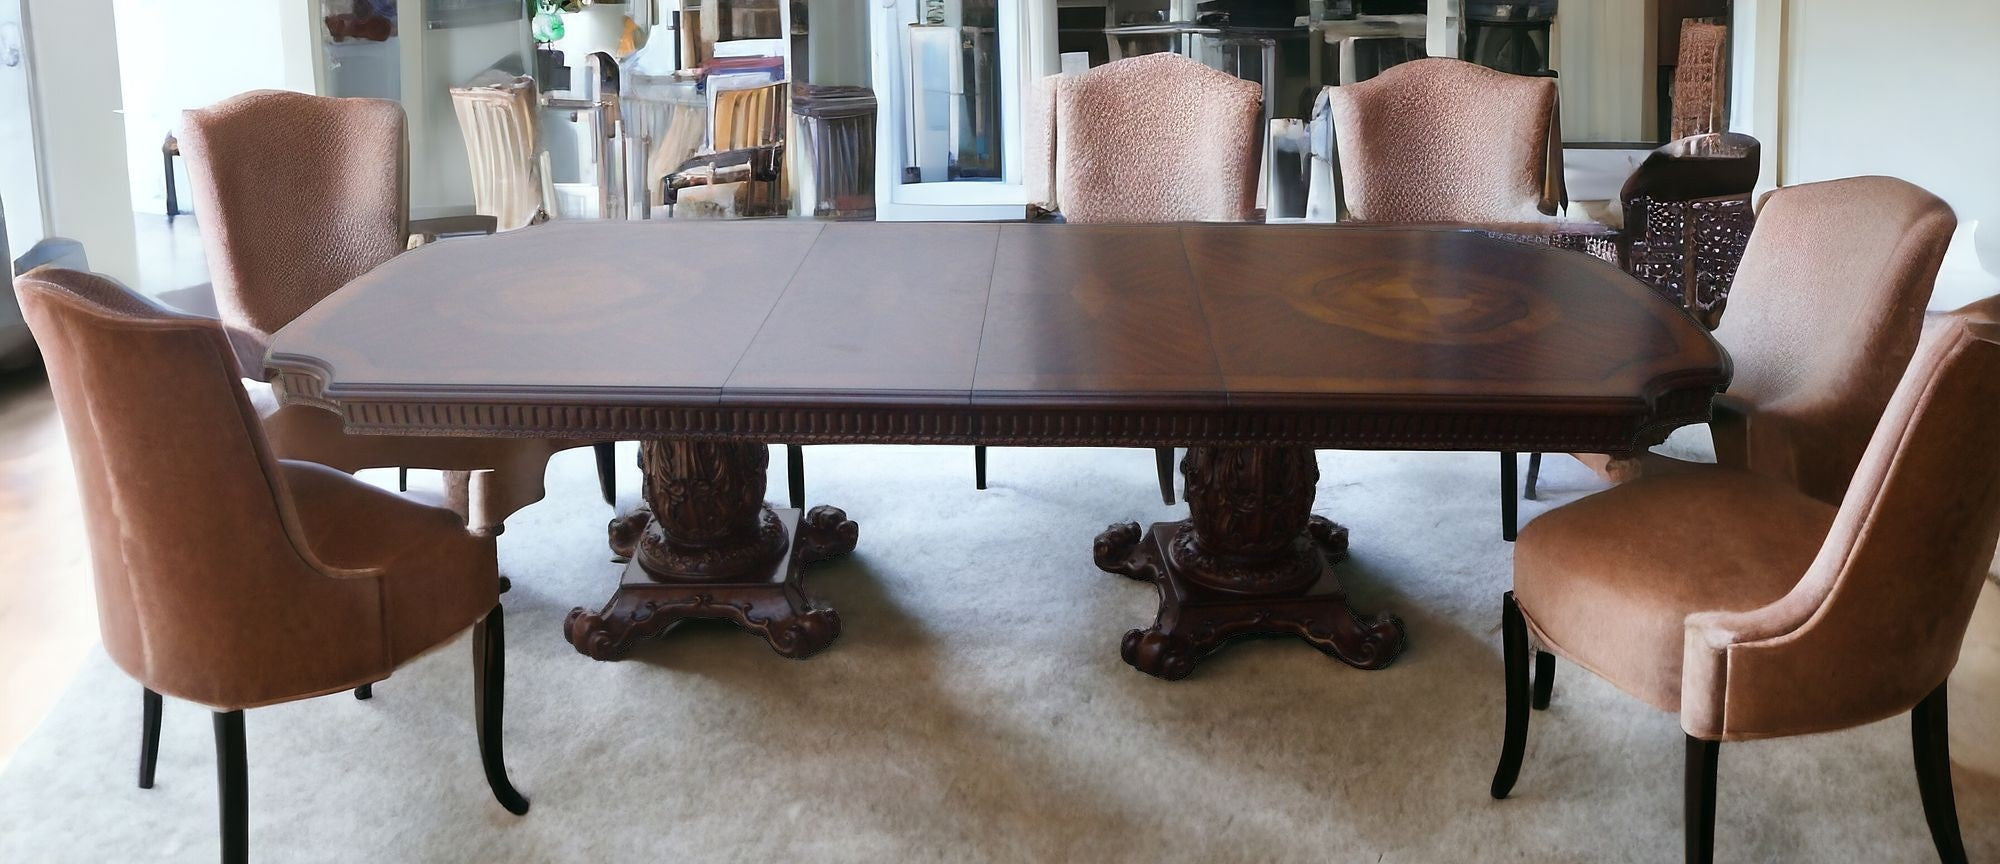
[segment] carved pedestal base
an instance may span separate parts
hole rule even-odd
[[[1094,558],[1100,569],[1155,583],[1160,592],[1160,609],[1153,627],[1127,632],[1122,644],[1123,659],[1144,673],[1171,680],[1186,677],[1196,663],[1234,637],[1253,634],[1293,634],[1352,667],[1380,670],[1394,661],[1406,645],[1403,622],[1393,615],[1369,616],[1352,611],[1331,566],[1346,555],[1347,530],[1309,512],[1317,471],[1311,450],[1229,448],[1195,448],[1183,462],[1191,519],[1154,525],[1142,535],[1138,523],[1113,525],[1095,539]]]
[[[835,611],[815,606],[801,589],[802,566],[853,551],[859,530],[839,508],[821,506],[803,514],[797,509],[774,510],[762,503],[768,457],[763,446],[696,442],[649,442],[642,448],[646,497],[651,507],[613,521],[609,530],[612,550],[628,561],[618,589],[600,612],[575,607],[565,621],[565,637],[579,652],[598,660],[620,660],[640,641],[662,635],[684,620],[723,620],[761,636],[782,656],[802,659],[827,647],[839,633],[840,621]]]

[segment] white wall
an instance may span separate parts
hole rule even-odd
[[[130,210],[164,213],[164,179],[159,147],[168,132],[178,128],[180,114],[250,89],[310,89],[310,78],[300,87],[288,61],[286,24],[309,4],[295,0],[109,0],[116,13],[119,36],[117,50],[124,92],[126,160],[131,181]],[[190,194],[183,173],[178,190],[183,208],[189,206]]]
[[[1651,25],[1653,4],[1647,0],[1595,0],[1562,5],[1552,32],[1552,66],[1562,73],[1559,77],[1563,140],[1570,142],[1636,142],[1653,140],[1655,97],[1652,86],[1654,32]]]
[[[1962,226],[1950,269],[1940,279],[1932,308],[1950,308],[2000,290],[2000,249],[2000,42],[2000,4],[1981,0],[1906,0],[1889,6],[1866,0],[1791,0],[1785,4],[1784,123],[1780,181],[1786,185],[1861,174],[1888,174],[1922,185],[1951,203]],[[1965,227],[1977,222],[1976,236]]]
[[[134,285],[138,284],[135,239],[127,180],[124,125],[120,117],[120,78],[111,0],[28,0],[26,7],[38,116],[45,201],[50,233],[82,241],[93,269]]]

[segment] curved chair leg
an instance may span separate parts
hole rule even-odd
[[[1169,506],[1175,505],[1174,472],[1174,461],[1175,449],[1171,447],[1155,447],[1156,467],[1163,503]]]
[[[1948,742],[1948,714],[1946,685],[1942,683],[1917,705],[1911,713],[1913,749],[1921,799],[1932,838],[1940,860],[1946,864],[1963,864],[1967,859],[1959,827],[1952,784]]]
[[[243,715],[240,711],[214,712],[213,721],[217,753],[217,766],[219,789],[221,844],[221,860],[226,864],[243,864],[248,861],[247,790],[247,773]]]
[[[154,782],[161,725],[162,699],[160,694],[149,689],[142,689],[142,734],[140,760],[138,772],[138,786],[142,789],[154,788]]]
[[[1503,596],[1503,663],[1506,695],[1505,730],[1501,755],[1491,786],[1491,796],[1496,799],[1506,799],[1517,780],[1524,754],[1529,718],[1530,690],[1526,625],[1513,594],[1510,590]]]
[[[803,510],[805,497],[805,479],[803,459],[803,450],[801,445],[787,445],[787,465],[789,500],[791,508]]]
[[[502,749],[502,727],[504,684],[504,612],[497,603],[486,617],[474,625],[471,643],[474,656],[475,723],[478,745],[486,778],[495,797],[504,808],[517,815],[526,814],[530,802],[516,790],[507,775]]]
[[[611,442],[599,442],[593,446],[601,495],[607,505],[616,507],[616,481],[615,444]]]
[[[983,445],[975,445],[974,450],[975,472],[975,488],[982,491],[987,489],[987,447]]]
[[[1501,515],[1503,541],[1512,542],[1516,539],[1517,531],[1519,486],[1517,478],[1518,466],[1518,458],[1515,452],[1504,452],[1500,454],[1501,460]]]
[[[1555,657],[1552,653],[1536,650],[1535,655],[1535,672],[1531,705],[1534,710],[1546,710],[1550,704],[1555,673]]]
[[[1527,500],[1538,500],[1538,481],[1542,464],[1543,454],[1539,452],[1530,454],[1522,496]]]
[[[372,699],[372,683],[368,684],[364,684],[356,688],[353,692],[356,699],[362,701]]]
[[[1716,807],[1716,783],[1718,770],[1720,742],[1704,740],[1686,736],[1686,768],[1684,798],[1685,861],[1689,864],[1711,864],[1714,850],[1714,822]]]

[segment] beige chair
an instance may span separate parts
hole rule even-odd
[[[1036,83],[1025,134],[1028,157],[1024,175],[1032,211],[1060,212],[1065,221],[1076,223],[1146,223],[1196,221],[1248,221],[1255,218],[1263,113],[1263,87],[1174,54],[1154,53],[1121,59],[1078,74],[1049,76]],[[1173,448],[1155,448],[1157,474],[1163,502],[1174,504]],[[987,451],[981,446],[975,448],[975,484],[986,489]]]
[[[468,87],[451,88],[451,98],[466,147],[474,190],[475,212],[495,218],[499,231],[514,230],[552,218],[555,198],[546,151],[540,149],[538,134],[539,94],[535,80],[526,76],[490,78],[483,76]]]
[[[1754,471],[1704,465],[1641,479],[1555,510],[1525,526],[1515,550],[1514,587],[1502,604],[1507,702],[1506,735],[1491,794],[1504,799],[1518,776],[1531,706],[1547,706],[1556,655],[1566,658],[1644,702],[1680,715],[1687,751],[1685,834],[1687,861],[1710,861],[1719,744],[1852,728],[1910,711],[1919,787],[1935,845],[1944,862],[1965,861],[1953,801],[1947,745],[1946,685],[2000,531],[2000,324],[1958,316],[1936,328],[1902,376],[1837,507]],[[1538,646],[1532,694],[1528,666],[1529,638]]]
[[[401,106],[384,100],[334,99],[288,92],[258,90],[185,114],[180,136],[202,222],[201,233],[221,319],[230,332],[242,369],[260,383],[270,335],[348,282],[408,248],[413,231],[407,217],[405,121]],[[473,527],[496,532],[511,513],[542,498],[546,458],[576,442],[347,435],[337,415],[312,406],[280,406],[266,385],[250,386],[276,453],[348,471],[380,467],[414,467],[476,473],[452,476],[454,495]]]
[[[783,184],[783,155],[788,121],[789,85],[781,82],[757,87],[726,90],[710,93],[709,142],[705,152],[688,159],[662,180],[662,201],[668,205],[670,215],[685,197],[687,203],[702,202],[704,216],[717,217],[780,215]]]
[[[165,310],[105,279],[74,271],[41,269],[17,279],[16,292],[43,354],[74,458],[85,513],[103,643],[110,657],[145,688],[139,786],[152,786],[163,694],[202,704],[214,711],[224,861],[247,861],[248,834],[243,710],[327,694],[387,678],[397,667],[473,628],[475,729],[488,782],[501,805],[519,815],[529,807],[507,778],[502,756],[503,626],[493,537],[469,532],[455,513],[382,491],[321,465],[278,459],[244,391],[232,345],[216,321]],[[199,489],[199,507],[186,499]]]
[[[1371,80],[1323,90],[1333,128],[1340,204],[1344,217],[1360,221],[1405,223],[1450,222],[1496,224],[1546,221],[1566,205],[1557,88],[1554,78],[1511,75],[1459,60],[1433,57],[1396,65]]]

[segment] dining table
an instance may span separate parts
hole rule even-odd
[[[1334,566],[1347,550],[1347,530],[1313,512],[1321,449],[1634,453],[1709,415],[1711,400],[1731,379],[1729,357],[1687,312],[1611,264],[1571,250],[1498,239],[1465,227],[1218,224],[853,223],[782,220],[557,222],[492,236],[445,240],[402,254],[343,287],[272,336],[266,366],[280,399],[336,411],[350,433],[640,441],[644,508],[611,522],[610,545],[630,562],[602,605],[579,605],[564,621],[564,636],[584,656],[611,661],[687,619],[721,619],[763,636],[780,655],[805,658],[836,640],[840,617],[804,591],[800,568],[853,550],[858,524],[839,508],[780,509],[765,502],[770,444],[898,444],[1182,448],[1187,518],[1148,526],[1119,522],[1098,534],[1090,551],[1098,568],[1156,584],[1161,601],[1155,623],[1124,635],[1122,658],[1148,675],[1178,679],[1226,641],[1245,634],[1292,634],[1354,668],[1388,667],[1408,644],[1400,618],[1352,609]]]

